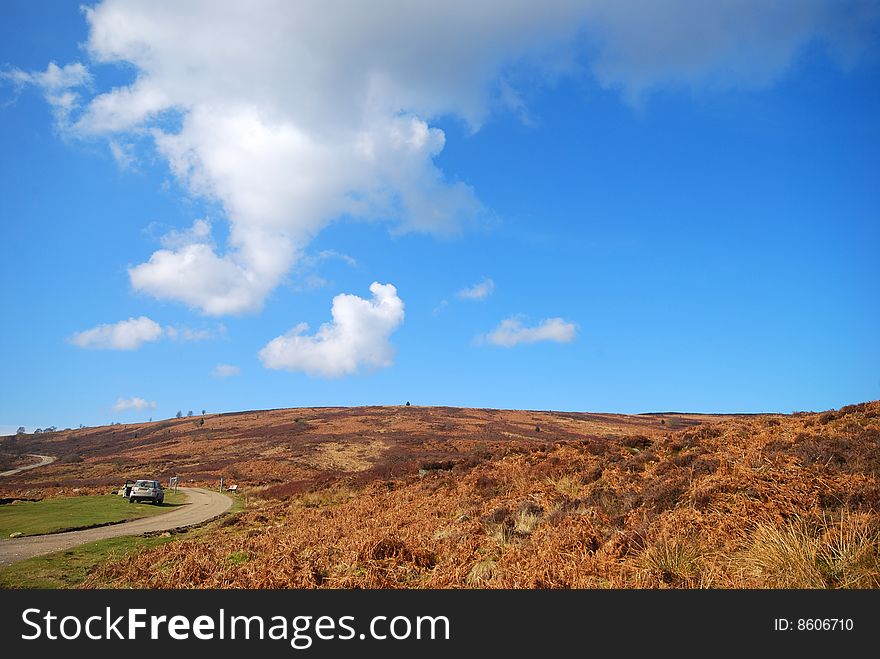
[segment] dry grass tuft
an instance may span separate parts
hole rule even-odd
[[[700,587],[703,583],[701,579],[703,570],[703,553],[698,545],[688,540],[675,539],[658,543],[650,546],[644,551],[639,562],[643,568],[652,576],[658,579],[661,584],[672,587]]]
[[[824,588],[826,585],[819,562],[819,548],[817,539],[806,521],[798,517],[782,525],[765,523],[758,526],[753,534],[751,546],[740,558],[744,567],[767,587],[780,588]]]
[[[836,522],[826,515],[816,523],[798,516],[781,525],[766,523],[758,525],[753,535],[751,544],[739,559],[746,569],[752,573],[763,587],[784,588],[875,588],[880,586],[880,534],[877,527],[877,520],[867,515],[844,511]]]

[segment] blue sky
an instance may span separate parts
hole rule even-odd
[[[323,405],[412,404],[621,412],[659,411],[734,412],[817,410],[880,398],[880,42],[879,3],[805,1],[758,12],[759,3],[699,3],[680,0],[647,11],[634,2],[566,2],[505,4],[427,3],[402,11],[391,2],[325,16],[319,6],[270,3],[248,16],[195,1],[158,12],[153,3],[118,0],[83,11],[77,3],[4,2],[0,8],[0,275],[2,282],[0,432],[165,418],[177,413]]]

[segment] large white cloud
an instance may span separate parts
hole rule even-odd
[[[159,340],[163,334],[163,328],[157,323],[144,315],[112,324],[102,324],[90,329],[74,333],[69,339],[72,344],[82,348],[112,350],[133,350],[139,348],[145,343]]]
[[[259,357],[266,368],[300,371],[313,375],[331,377],[354,374],[362,368],[383,368],[392,365],[394,353],[389,337],[404,320],[404,304],[393,285],[374,282],[370,287],[373,299],[367,300],[351,294],[341,294],[334,297],[331,311],[332,321],[322,325],[314,335],[305,335],[309,325],[301,323],[290,332],[271,341],[260,351]]]
[[[575,338],[576,330],[575,324],[558,317],[550,318],[543,320],[533,327],[524,326],[520,317],[512,317],[503,320],[495,329],[479,339],[501,347],[512,347],[522,343],[531,343],[547,341],[565,343],[571,342]]]
[[[189,193],[220,202],[230,226],[228,243],[218,249],[206,234],[184,245],[166,246],[129,271],[133,287],[159,298],[174,299],[213,315],[255,311],[291,269],[313,236],[340,215],[393,220],[399,229],[452,233],[463,219],[480,215],[482,206],[466,183],[448,180],[433,161],[445,146],[446,135],[433,124],[440,115],[457,115],[476,131],[493,109],[504,108],[528,118],[522,79],[545,80],[587,66],[601,85],[620,88],[631,100],[658,86],[695,84],[762,86],[784,73],[803,45],[821,39],[838,54],[852,55],[863,27],[874,25],[878,9],[876,0],[713,0],[618,0],[374,1],[220,3],[203,0],[157,3],[153,0],[106,0],[85,11],[90,27],[86,50],[93,63],[124,63],[135,74],[132,82],[82,102],[74,89],[88,84],[89,72],[79,63],[35,73],[9,72],[5,77],[43,87],[62,124],[81,136],[106,135],[114,155],[125,167],[133,165],[133,145],[147,135]]]

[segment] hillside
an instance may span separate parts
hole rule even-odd
[[[815,414],[714,417],[667,415],[632,416],[410,407],[284,410],[226,415],[154,424],[75,431],[25,441],[36,451],[62,454],[62,462],[5,484],[3,488],[46,488],[48,481],[87,484],[113,483],[130,470],[172,469],[198,481],[233,475],[250,495],[247,508],[224,519],[216,530],[102,564],[87,577],[86,587],[217,588],[880,588],[880,405],[878,401]]]
[[[200,435],[191,420],[39,439],[46,452],[76,445],[81,460],[45,467],[93,483],[109,465],[141,459],[140,467],[183,461],[185,446],[197,451],[189,457],[193,479],[236,473],[254,495],[246,509],[226,518],[212,534],[177,540],[141,554],[102,564],[85,582],[89,587],[220,588],[561,588],[875,588],[880,587],[880,401],[814,414],[728,417],[630,416],[426,408],[287,410],[207,418]],[[116,431],[120,458],[101,445]]]
[[[47,454],[60,458],[56,464],[0,482],[0,491],[40,490],[52,495],[60,485],[68,490],[115,487],[127,478],[167,478],[178,475],[183,483],[216,484],[220,477],[271,496],[284,496],[345,478],[364,483],[380,478],[416,474],[420,468],[446,462],[461,469],[506,453],[558,441],[613,440],[635,435],[653,437],[675,428],[686,427],[720,418],[695,415],[617,415],[402,406],[398,407],[304,408],[244,412],[190,417],[141,424],[115,425],[0,439],[0,458],[18,467],[24,454]]]

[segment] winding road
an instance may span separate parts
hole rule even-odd
[[[83,530],[60,533],[0,540],[0,565],[5,565],[31,557],[63,550],[97,540],[129,535],[137,535],[149,532],[163,531],[198,524],[220,515],[231,507],[232,499],[218,492],[199,488],[180,488],[187,498],[185,503],[166,513],[118,524]]]
[[[55,461],[57,459],[52,456],[29,454],[30,457],[35,457],[40,459],[40,462],[10,470],[2,472],[0,472],[0,477],[4,477],[11,476],[24,471],[47,465]]]

